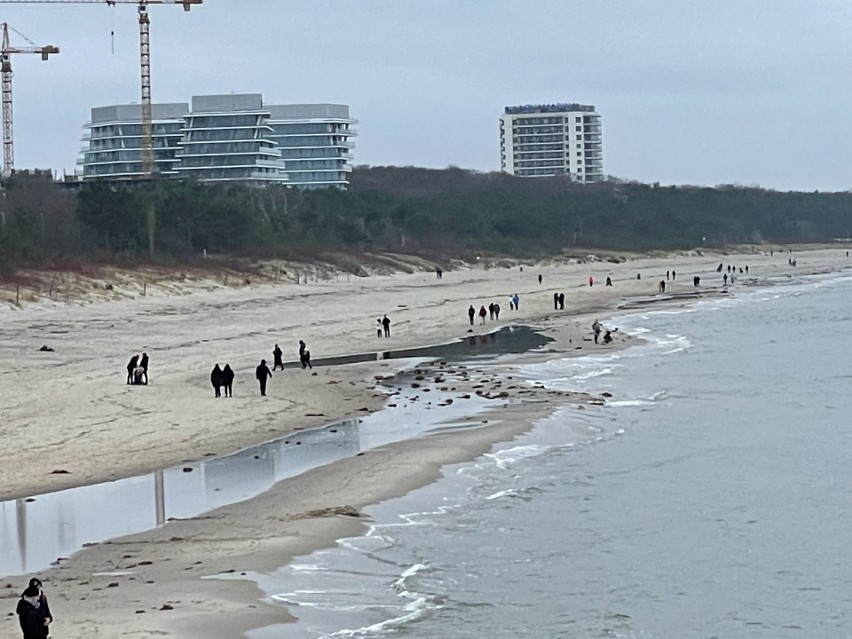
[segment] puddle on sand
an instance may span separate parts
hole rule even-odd
[[[515,325],[502,328],[492,333],[476,335],[472,334],[447,344],[419,348],[356,354],[347,356],[319,358],[313,356],[311,361],[314,366],[329,366],[390,359],[417,358],[439,359],[452,362],[464,361],[479,357],[490,357],[509,354],[519,354],[542,347],[555,339],[542,334],[527,326]],[[286,362],[285,368],[300,367],[300,362]],[[377,339],[376,345],[381,348],[381,340]]]
[[[24,574],[46,569],[59,558],[69,556],[87,544],[149,530],[171,518],[190,518],[256,496],[283,479],[381,445],[415,437],[437,428],[468,427],[459,421],[483,409],[488,401],[477,397],[429,410],[449,398],[458,398],[458,393],[431,392],[429,401],[412,399],[421,392],[409,387],[393,400],[396,406],[359,419],[345,421],[314,430],[299,431],[287,437],[222,458],[211,459],[132,478],[41,495],[32,498],[0,502],[0,576]],[[314,360],[315,365],[337,365],[379,359],[421,358],[459,362],[533,350],[554,340],[525,326],[510,326],[490,334],[469,336],[446,345]]]
[[[0,576],[30,574],[47,568],[60,557],[66,558],[87,544],[152,529],[169,519],[194,517],[222,506],[246,500],[267,490],[278,481],[385,444],[412,438],[438,428],[471,426],[459,420],[483,409],[488,401],[477,397],[433,410],[436,404],[459,393],[432,392],[428,403],[414,399],[419,391],[408,389],[394,398],[396,406],[359,419],[343,421],[319,429],[296,432],[282,439],[241,451],[231,456],[201,461],[147,475],[40,495],[33,498],[0,502]]]

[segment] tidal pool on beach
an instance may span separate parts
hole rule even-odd
[[[421,392],[403,382],[392,406],[366,417],[341,421],[317,429],[297,431],[285,437],[223,457],[189,463],[142,476],[0,502],[0,575],[16,575],[42,570],[89,544],[148,530],[173,519],[189,518],[256,496],[283,479],[381,445],[423,435],[431,430],[470,426],[461,420],[486,408],[487,400],[474,395],[453,403],[460,393],[435,389],[426,400],[417,401]],[[413,367],[420,361],[478,359],[531,350],[553,340],[525,326],[512,326],[488,335],[464,338],[450,344],[381,354],[380,359],[407,359]],[[376,355],[318,359],[316,365],[337,365],[357,361],[367,361]]]

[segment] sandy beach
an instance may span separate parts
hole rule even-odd
[[[612,346],[595,345],[589,328],[596,317],[613,329],[607,318],[624,305],[691,304],[700,295],[735,295],[739,287],[767,284],[777,279],[849,268],[846,248],[840,246],[795,252],[797,266],[790,266],[786,250],[726,254],[685,254],[637,258],[617,263],[600,260],[489,268],[479,265],[445,271],[439,280],[433,271],[359,277],[341,275],[302,283],[278,282],[240,286],[214,285],[176,290],[153,286],[146,293],[115,300],[38,301],[0,307],[1,419],[0,496],[6,501],[144,474],[185,463],[221,456],[301,430],[378,411],[394,397],[398,359],[275,371],[266,398],[259,395],[253,368],[279,344],[288,363],[297,361],[298,340],[305,339],[315,361],[326,357],[376,353],[445,343],[461,337],[478,336],[515,323],[533,326],[556,339],[534,357],[558,357],[627,346],[632,338],[617,332]],[[287,610],[264,602],[264,595],[251,580],[204,578],[222,574],[269,571],[363,529],[362,508],[406,493],[437,478],[445,465],[474,458],[527,429],[560,404],[606,401],[598,397],[517,387],[493,370],[481,371],[474,365],[446,367],[422,365],[422,378],[453,388],[458,402],[476,394],[492,404],[487,413],[471,412],[472,428],[389,444],[285,480],[257,497],[146,532],[87,547],[40,574],[57,620],[54,634],[59,637],[238,637],[252,628],[288,621]],[[237,374],[233,398],[214,398],[208,374],[215,363],[230,363]],[[125,366],[131,354],[144,351],[150,356],[150,385],[126,386]],[[7,611],[12,611],[29,575],[10,575],[0,566]],[[500,320],[469,323],[466,310],[493,302],[501,304]],[[726,291],[716,267],[721,263],[750,268]],[[391,319],[391,337],[376,338],[376,320],[386,314]],[[17,636],[17,618],[5,616],[5,634]],[[553,310],[553,293],[565,293],[565,310]],[[509,295],[520,296],[519,310],[509,310]],[[667,270],[678,274],[666,282]]]

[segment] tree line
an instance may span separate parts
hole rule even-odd
[[[162,180],[121,185],[102,182],[87,183],[74,190],[31,176],[15,176],[5,183],[0,199],[0,269],[57,264],[67,261],[188,260],[206,252],[231,256],[291,257],[305,259],[329,251],[391,251],[463,257],[473,254],[497,254],[521,257],[555,255],[570,247],[632,251],[723,247],[727,244],[825,242],[848,237],[852,220],[852,193],[786,192],[734,186],[704,187],[651,185],[617,180],[585,185],[563,178],[518,178],[500,173],[480,173],[454,168],[435,170],[407,167],[355,167],[349,190],[294,190],[283,187],[258,188]]]

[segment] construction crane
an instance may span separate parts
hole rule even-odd
[[[4,22],[2,26],[2,44],[0,48],[0,72],[2,76],[2,116],[3,138],[3,163],[2,174],[4,178],[10,177],[14,170],[13,118],[12,97],[12,71],[11,54],[40,54],[43,61],[47,60],[51,54],[59,54],[59,49],[55,45],[48,45],[39,47],[25,36]],[[9,32],[11,30],[34,46],[24,47],[12,47],[10,43]]]
[[[153,139],[151,92],[150,42],[149,36],[150,22],[148,12],[148,5],[162,4],[181,5],[185,11],[189,11],[193,5],[201,5],[204,0],[0,0],[1,4],[105,4],[111,7],[117,4],[137,4],[140,35],[141,97],[142,145],[141,151],[142,169],[143,177],[149,179],[154,175],[156,169]]]

